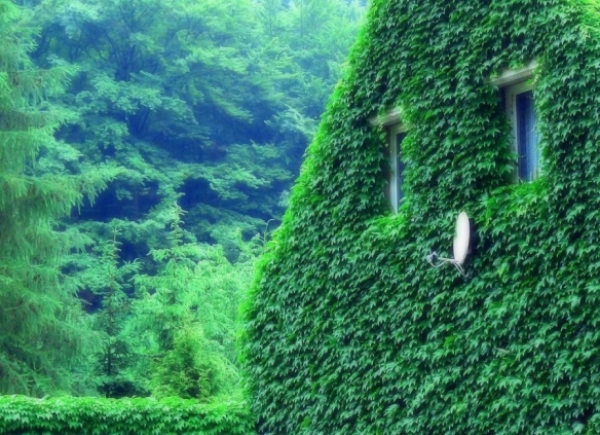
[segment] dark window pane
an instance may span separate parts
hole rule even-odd
[[[533,92],[529,91],[516,95],[516,111],[517,133],[518,171],[518,175],[521,180],[530,181],[534,179],[537,175],[539,164],[539,154],[538,147],[539,135],[537,129],[537,120],[533,102]]]

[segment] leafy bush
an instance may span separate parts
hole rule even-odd
[[[128,399],[76,398],[68,396],[55,398],[37,399],[21,396],[0,396],[0,433],[7,435],[45,434],[50,435],[126,435],[208,434],[215,435],[245,435],[254,433],[252,418],[245,403],[241,401],[237,401],[208,404],[199,404],[195,401],[176,398],[167,398],[160,400],[136,398]]]

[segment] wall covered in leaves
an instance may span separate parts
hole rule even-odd
[[[600,4],[593,0],[373,0],[366,24],[351,54],[347,71],[336,89],[294,189],[284,224],[270,244],[244,315],[247,327],[243,351],[261,432],[271,434],[540,434],[597,433],[600,428],[600,174]],[[488,80],[505,69],[520,67],[537,60],[533,83],[541,137],[543,175],[531,183],[513,182],[515,159],[510,128],[498,91]],[[387,167],[385,130],[371,125],[368,119],[400,106],[409,131],[401,149],[407,166],[403,188],[406,196],[398,214],[392,213],[384,193]],[[450,255],[456,215],[461,209],[470,213],[480,234],[477,250],[464,279],[452,267],[434,269],[424,259],[433,250]]]
[[[115,400],[111,399],[61,397],[48,399],[37,399],[21,396],[2,396],[0,400],[0,433],[25,435],[30,434],[92,435],[159,434],[178,434],[246,435],[254,433],[252,419],[246,405],[241,402],[233,402],[209,405],[199,404],[195,401],[176,398],[167,398],[160,401],[140,398]]]

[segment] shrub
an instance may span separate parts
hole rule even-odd
[[[133,435],[202,434],[225,435],[246,435],[253,434],[253,420],[245,403],[237,401],[208,404],[199,404],[195,401],[176,398],[167,398],[160,400],[137,398],[123,399],[85,398],[63,397],[38,399],[21,396],[0,396],[0,433],[19,435],[35,434],[58,435]]]

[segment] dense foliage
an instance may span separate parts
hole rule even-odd
[[[329,94],[339,76],[340,65],[355,34],[361,9],[357,4],[338,0],[293,2],[286,7],[281,0],[205,0],[201,1],[119,0],[42,0],[34,11],[33,21],[43,27],[35,57],[42,65],[59,62],[78,65],[81,71],[61,102],[73,110],[71,122],[58,135],[74,145],[94,164],[110,160],[126,169],[99,199],[96,206],[84,209],[79,219],[106,222],[117,218],[131,221],[123,235],[127,244],[127,255],[133,258],[161,246],[161,214],[177,200],[187,212],[186,226],[200,241],[219,243],[235,251],[236,228],[241,228],[247,237],[263,230],[266,220],[279,218],[286,204],[285,192],[296,175],[304,151]]]
[[[170,434],[177,435],[193,434],[212,435],[243,435],[255,433],[253,429],[253,421],[245,404],[241,402],[225,402],[217,404],[199,404],[195,401],[178,398],[169,398],[161,400],[136,398],[115,400],[111,399],[62,397],[37,399],[20,396],[0,396],[0,432],[4,434],[17,434],[24,435],[35,434],[88,435]]]
[[[374,0],[364,29],[350,57],[348,72],[336,88],[292,195],[284,223],[269,245],[246,311],[245,355],[260,431],[271,434],[537,434],[598,433],[600,422],[599,305],[600,235],[600,123],[598,64],[600,60],[600,5],[595,1],[549,0]],[[540,127],[544,174],[530,184],[511,181],[515,158],[507,120],[498,91],[488,80],[507,68],[516,68],[537,60],[534,92]],[[402,144],[405,163],[404,201],[398,214],[391,214],[384,193],[388,167],[385,130],[371,125],[370,118],[399,106],[410,132]],[[475,221],[480,239],[465,280],[452,268],[433,269],[424,259],[432,250],[446,254],[451,248],[455,215],[465,209]]]
[[[235,347],[238,305],[253,276],[255,260],[287,204],[287,190],[297,174],[304,149],[313,134],[326,98],[333,88],[364,9],[364,2],[345,0],[125,0],[0,0],[0,238],[3,247],[0,274],[0,394],[52,395],[58,393],[79,395],[180,397],[209,401],[240,395],[241,384]]]
[[[88,335],[79,331],[85,324],[81,309],[72,292],[63,285],[59,271],[62,258],[71,246],[69,234],[55,231],[58,219],[69,214],[73,207],[81,204],[84,195],[93,198],[106,184],[112,172],[98,167],[94,173],[80,171],[72,176],[49,170],[48,166],[77,158],[78,152],[69,145],[55,141],[52,134],[57,125],[64,120],[65,114],[48,103],[47,97],[61,92],[66,80],[75,71],[68,67],[39,70],[31,62],[27,53],[33,48],[30,30],[20,25],[18,11],[10,1],[2,0],[0,6],[0,131],[0,265],[0,392],[35,392],[76,388],[77,379],[66,375],[77,366],[79,359],[90,344]]]

